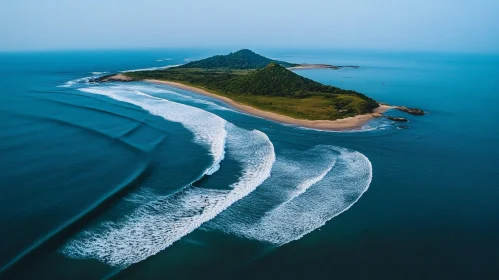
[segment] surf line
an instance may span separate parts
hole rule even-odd
[[[194,134],[196,142],[208,146],[213,157],[213,162],[211,166],[206,169],[204,175],[213,175],[220,167],[220,162],[224,159],[227,136],[226,126],[228,122],[219,116],[198,108],[160,98],[140,91],[133,87],[109,86],[111,87],[87,88],[81,88],[80,91],[93,94],[106,96],[112,99],[137,106],[152,115],[158,116],[168,121],[179,123]]]
[[[137,263],[159,253],[219,214],[241,199],[249,194],[270,177],[272,167],[275,161],[275,151],[270,139],[263,133],[256,130],[248,131],[230,124],[228,128],[229,136],[227,143],[230,154],[242,164],[243,170],[240,177],[226,190],[195,187],[185,187],[171,195],[158,197],[153,201],[138,208],[135,212],[120,220],[106,223],[104,230],[97,228],[84,232],[70,241],[61,251],[66,256],[77,259],[84,259],[93,258],[114,267],[125,268],[132,264]]]
[[[46,251],[58,247],[64,244],[68,238],[78,231],[99,215],[116,201],[131,191],[137,188],[145,178],[149,176],[155,166],[148,162],[143,164],[117,187],[106,195],[95,202],[85,210],[54,230],[43,238],[37,241],[21,253],[0,269],[0,278],[8,279],[13,278],[16,273],[27,266],[26,265],[40,257]]]

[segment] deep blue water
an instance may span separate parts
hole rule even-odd
[[[237,279],[493,279],[499,278],[499,186],[496,169],[499,158],[499,108],[499,55],[322,51],[258,50],[261,54],[286,61],[362,66],[358,69],[330,70],[303,70],[296,73],[320,82],[358,91],[386,103],[426,109],[429,113],[421,118],[393,111],[388,114],[409,118],[408,129],[400,129],[391,122],[375,120],[359,132],[323,132],[282,125],[239,113],[216,100],[164,86],[140,83],[94,85],[82,78],[118,71],[173,65],[227,51],[223,50],[150,50],[146,51],[101,51],[14,53],[0,53],[0,252],[0,267],[6,268],[4,278],[95,279],[105,278],[128,279],[196,279],[200,278]]]

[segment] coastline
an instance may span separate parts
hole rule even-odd
[[[361,128],[364,125],[377,116],[379,116],[388,110],[396,107],[380,104],[380,107],[376,108],[373,113],[364,114],[337,120],[307,120],[297,119],[271,112],[265,111],[243,104],[237,102],[229,98],[215,94],[203,89],[175,82],[151,79],[146,79],[142,81],[151,83],[168,85],[177,88],[191,91],[196,93],[214,98],[220,100],[245,113],[255,116],[286,124],[309,128],[322,130],[339,131],[353,130]]]

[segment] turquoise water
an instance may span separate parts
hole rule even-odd
[[[327,70],[303,70],[296,73],[321,82],[359,91],[383,102],[422,108],[430,113],[424,117],[410,116],[394,111],[388,114],[409,118],[408,129],[400,129],[389,121],[375,120],[358,132],[324,132],[287,126],[242,114],[219,102],[187,91],[143,83],[91,84],[88,78],[110,72],[174,65],[226,51],[220,50],[152,50],[148,51],[99,51],[23,53],[0,53],[0,151],[0,262],[5,278],[140,279],[191,279],[195,278],[244,279],[332,279],[400,278],[409,279],[494,279],[498,277],[499,243],[499,185],[495,177],[499,138],[498,119],[499,57],[492,55],[323,51],[257,50],[263,55],[292,62],[325,63],[344,65],[360,65],[361,69]]]

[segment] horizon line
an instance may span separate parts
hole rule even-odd
[[[423,49],[406,49],[362,48],[353,47],[351,48],[341,47],[315,46],[300,47],[260,46],[245,47],[239,46],[213,46],[207,47],[185,46],[144,47],[109,47],[95,48],[91,47],[87,48],[57,48],[35,49],[0,49],[0,53],[38,53],[61,52],[74,52],[97,51],[144,51],[177,50],[190,50],[194,51],[199,50],[216,50],[233,52],[244,49],[255,50],[262,50],[307,51],[346,51],[379,52],[408,53],[423,53],[446,54],[466,54],[499,55],[499,51],[495,50],[484,51],[458,50]]]

